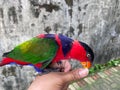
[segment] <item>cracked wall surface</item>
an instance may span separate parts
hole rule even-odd
[[[73,39],[76,39],[85,42],[92,47],[95,53],[95,59],[94,63],[104,63],[112,59],[119,58],[120,56],[120,0],[1,0],[0,3],[0,59],[2,59],[2,54],[5,52],[9,51],[14,48],[14,47],[20,43],[33,37],[41,33],[54,33],[58,34],[61,33],[70,37]],[[17,66],[15,69],[7,66],[2,67],[0,67],[0,73],[2,79],[0,79],[3,83],[0,90],[7,90],[9,89],[7,88],[12,88],[8,90],[25,90],[27,88],[24,86],[22,87],[20,83],[26,83],[27,87],[33,79],[28,80],[23,72],[25,71]],[[29,69],[32,74],[33,76],[33,72],[32,69]],[[22,74],[23,76],[21,80],[21,75],[20,77],[18,76]],[[19,74],[15,74],[19,71],[20,71]],[[21,86],[20,89],[16,88],[20,86]],[[26,81],[28,82],[24,82],[24,78]],[[5,77],[4,80],[2,77]],[[11,74],[8,73],[11,72]],[[8,68],[10,69],[5,69]],[[31,75],[30,78],[32,77]]]

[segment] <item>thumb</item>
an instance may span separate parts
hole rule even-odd
[[[89,72],[89,71],[86,67],[85,69],[79,68],[81,69],[77,69],[70,72],[68,72],[64,75],[63,76],[63,81],[67,83],[68,82],[69,82],[73,81],[78,80],[87,76]]]

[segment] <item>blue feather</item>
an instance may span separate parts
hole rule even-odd
[[[45,34],[45,38],[48,38],[55,39],[55,34]]]
[[[70,50],[71,49],[73,40],[69,38],[68,37],[61,34],[58,35],[58,36],[61,41],[62,46],[62,50],[65,57]],[[55,39],[55,34],[45,34],[45,38]]]
[[[73,40],[69,38],[68,37],[61,34],[59,34],[59,37],[61,41],[62,46],[62,50],[65,57],[70,50],[71,50],[72,46],[72,44]]]
[[[34,66],[33,64],[28,64],[29,66],[33,66],[36,71],[36,72],[41,73],[43,72],[43,70]]]

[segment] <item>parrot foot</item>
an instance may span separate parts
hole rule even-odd
[[[58,68],[59,69],[55,68],[47,68],[43,70],[43,73],[46,74],[50,72],[60,72],[60,69]]]

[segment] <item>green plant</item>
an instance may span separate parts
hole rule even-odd
[[[111,60],[108,62],[104,64],[96,64],[92,67],[89,69],[89,73],[90,75],[100,71],[104,71],[106,69],[114,66],[118,66],[120,63],[120,59],[115,59],[117,60]]]

